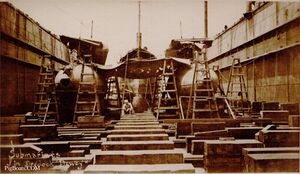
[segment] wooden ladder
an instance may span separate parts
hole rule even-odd
[[[77,97],[75,105],[73,121],[73,123],[77,122],[77,118],[80,116],[99,116],[100,114],[100,106],[98,97],[97,93],[97,89],[95,73],[93,67],[92,60],[90,55],[85,55],[82,66],[79,84],[77,93]],[[87,72],[85,69],[86,66],[88,66],[91,68],[91,72]]]
[[[166,60],[165,58],[163,68],[163,72],[159,81],[158,90],[158,103],[156,116],[158,120],[162,115],[162,118],[180,118],[179,105],[179,99],[177,89],[176,79],[174,67],[173,62],[173,60],[170,60],[170,64],[168,66],[167,62],[167,58]],[[164,114],[160,112],[165,110]]]
[[[43,56],[41,62],[39,77],[39,80],[37,85],[39,90],[35,93],[36,97],[33,110],[33,115],[38,117],[39,120],[42,120],[42,124],[49,123],[54,123],[59,122],[57,101],[55,87],[55,66],[54,61],[49,57],[51,56]],[[47,57],[47,62],[46,60]]]
[[[194,82],[193,107],[193,114],[192,118],[194,119],[197,117],[208,117],[212,118],[218,116],[216,117],[220,117],[218,111],[217,102],[216,104],[215,95],[215,91],[213,87],[213,84],[210,73],[209,68],[206,61],[204,60],[198,60],[199,58],[198,53],[197,55],[195,65],[195,70],[194,74],[195,76],[193,84]]]
[[[245,113],[250,111],[250,105],[248,101],[248,94],[244,78],[244,76],[240,59],[234,57],[230,71],[230,73],[228,85],[226,95],[229,101],[229,103],[231,107],[234,111],[235,113],[244,115]]]
[[[119,86],[118,79],[116,76],[112,76],[107,78],[107,86],[105,98],[107,103],[107,107],[121,108],[121,98]]]

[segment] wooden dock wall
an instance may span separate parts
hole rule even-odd
[[[0,92],[0,115],[9,115],[17,113],[24,113],[30,111],[32,111],[34,99],[34,93],[38,87],[36,85],[38,80],[39,74],[40,57],[44,55],[50,55],[51,59],[55,60],[55,66],[57,70],[69,62],[69,55],[66,46],[61,42],[59,38],[41,26],[35,21],[21,11],[17,9],[11,4],[7,2],[0,2],[0,30],[1,34],[0,41],[0,64],[1,72],[0,79],[1,83]]]
[[[300,49],[300,2],[291,2],[275,1],[269,2],[252,12],[252,16],[248,19],[244,17],[238,22],[231,27],[225,30],[217,36],[212,45],[207,51],[207,55],[211,66],[215,65],[219,66],[224,77],[223,81],[225,90],[227,87],[227,82],[229,75],[229,71],[233,58],[240,58],[244,66],[243,68],[246,79],[249,95],[251,101],[268,101],[291,102],[300,102],[300,54],[298,50]]]

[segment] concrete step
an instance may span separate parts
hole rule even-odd
[[[175,139],[173,140],[175,148],[185,148],[186,147],[186,143],[185,139]]]
[[[70,166],[68,165],[61,165],[57,166],[54,166],[48,169],[47,172],[48,173],[56,173],[54,174],[61,173],[68,173],[70,170]]]
[[[242,156],[242,149],[245,148],[252,148],[263,147],[263,144],[260,142],[256,140],[252,139],[242,139],[238,140],[205,140],[204,143],[204,155],[209,156],[213,156],[215,155],[220,156],[233,155]]]
[[[146,141],[163,140],[169,140],[169,138],[167,134],[136,134],[127,134],[129,135],[123,134],[125,135],[108,135],[107,137],[107,141]]]
[[[48,124],[50,125],[21,125],[20,127],[20,131],[23,135],[24,138],[40,138],[46,140],[50,139],[54,139],[56,138],[58,134],[57,129],[57,125],[53,124]]]
[[[262,118],[270,118],[272,119],[272,123],[288,123],[288,121],[289,111],[287,110],[262,110],[264,111],[260,111],[260,114]]]
[[[77,139],[80,140],[97,140],[101,139],[100,136],[101,135],[97,136],[85,136]]]
[[[95,155],[95,164],[127,164],[125,165],[132,164],[160,164],[183,163],[183,156],[182,152],[174,150],[146,150],[136,151],[134,150],[124,151],[120,150],[122,151],[101,151]]]
[[[91,133],[74,132],[63,132],[64,133],[60,133],[58,136],[60,140],[74,140],[72,139],[81,140],[85,140],[89,139],[91,140],[95,139],[99,139],[101,138],[101,134],[96,132],[96,133],[91,132]]]
[[[78,139],[83,137],[83,134],[81,132],[77,132],[65,133],[61,132],[63,133],[59,133],[58,136],[61,140],[67,140]]]
[[[300,158],[299,153],[267,153],[263,154],[249,154],[249,162],[245,167],[247,172],[252,172],[250,173],[257,172],[299,172],[299,164]]]
[[[190,163],[195,167],[202,167],[204,166],[203,161],[204,163],[203,155],[192,155],[188,153],[188,154],[184,156],[184,163]]]
[[[122,117],[117,121],[122,121],[135,120],[139,120],[154,121],[159,121],[154,117]]]
[[[0,134],[0,143],[3,144],[23,144],[23,134]]]
[[[60,131],[103,131],[106,129],[104,128],[84,128],[70,127],[58,127],[57,130]]]
[[[158,121],[156,119],[144,118],[128,118],[126,119],[120,119],[119,122],[153,122]]]
[[[77,170],[84,169],[89,165],[94,163],[94,155],[86,155],[83,157],[60,157],[52,158],[52,164],[55,165],[68,165],[70,166],[70,170]]]
[[[85,154],[90,154],[90,145],[70,145],[70,149],[73,150],[84,150],[85,152]]]
[[[133,122],[127,121],[129,122],[119,122],[115,124],[118,125],[159,125],[159,122],[155,121],[140,122]]]
[[[129,129],[125,130],[112,130],[108,132],[108,133],[112,135],[115,134],[164,134],[167,132],[163,129],[139,129],[141,130],[135,129]]]
[[[90,149],[99,149],[101,148],[102,140],[79,140],[81,141],[77,140],[72,140],[74,141],[67,141],[70,142],[70,145],[89,145],[90,147]]]
[[[247,140],[249,139],[231,140],[229,136],[228,139],[210,140],[205,140],[204,143],[204,168],[205,168],[207,172],[213,172],[217,173],[230,172],[228,173],[235,172],[239,172],[239,173],[243,171],[244,159],[242,152],[243,147],[244,148],[252,148],[263,147],[262,143],[256,140],[252,139]]]
[[[174,149],[174,143],[171,141],[105,141],[107,142],[103,142],[101,146],[101,150],[105,151],[114,150],[169,150]]]
[[[163,173],[195,173],[195,171],[194,167],[190,164],[146,164],[142,165],[90,165],[84,170],[84,174],[113,173]]]
[[[68,134],[84,134],[82,135],[91,134],[96,134],[100,135],[106,131],[97,131],[89,130],[91,131],[87,130],[84,131],[80,130],[63,130],[65,131],[61,131],[57,132],[61,135],[62,133],[63,135]]]
[[[244,148],[242,149],[243,155],[253,154],[262,153],[299,153],[300,151],[300,147],[265,147],[263,148]]]
[[[115,128],[113,129],[117,130],[122,129],[122,130],[127,129],[162,129],[162,126],[158,125],[128,125],[130,126],[124,125],[125,126],[121,125],[117,125],[113,127]]]
[[[71,157],[84,157],[85,155],[85,150],[72,150],[66,154],[68,155],[66,156]]]
[[[42,149],[44,151],[42,152],[50,153],[54,152],[55,153],[66,153],[70,151],[70,142],[66,141],[40,141],[42,142],[38,142],[30,143]]]
[[[300,151],[300,147],[266,147],[262,148],[243,148],[242,150],[244,157],[245,165],[245,169],[243,169],[247,172],[249,172],[251,168],[251,171],[254,171],[253,167],[250,167],[254,165],[255,161],[254,159],[250,159],[249,155],[254,154],[262,154],[260,155],[267,154],[275,154],[279,153],[280,154],[295,153],[299,154]],[[270,155],[268,155],[269,157],[265,159],[267,161],[265,162],[260,162],[263,163],[268,163],[268,162]],[[257,155],[259,156],[256,156],[261,158],[263,156]],[[259,165],[260,161],[256,163]],[[282,166],[279,166],[279,168],[282,168]],[[267,170],[265,167],[263,170]]]
[[[40,138],[23,138],[23,142],[26,143],[40,142]]]
[[[264,143],[265,147],[299,147],[300,131],[300,130],[260,130],[257,139],[262,142]]]

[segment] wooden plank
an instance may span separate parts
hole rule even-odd
[[[148,141],[165,140],[169,140],[169,138],[167,134],[136,134],[138,135],[131,134],[125,135],[127,134],[124,134],[120,135],[108,135],[107,137],[107,141]]]
[[[113,150],[163,150],[161,149],[169,150],[174,148],[174,143],[171,141],[106,141],[108,142],[103,142],[101,148],[102,151]]]
[[[137,150],[139,151],[133,150],[129,150],[123,151],[125,150],[117,151],[119,150],[116,150],[112,151],[101,151],[95,155],[95,164],[124,164],[128,165],[133,164],[167,164],[171,163],[175,164],[179,163],[183,163],[183,156],[182,152],[174,150]]]
[[[249,154],[249,164],[247,168],[248,173],[249,172],[299,172],[299,160],[300,158],[299,153],[266,153],[264,154]]]
[[[90,165],[85,169],[84,174],[88,174],[109,173],[195,173],[195,171],[194,167],[190,164],[153,164],[133,165],[106,165],[100,164],[102,165],[96,164],[98,165]]]

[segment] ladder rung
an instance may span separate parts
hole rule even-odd
[[[51,77],[45,77],[40,80],[49,80],[47,81],[54,79]]]
[[[232,82],[232,84],[245,84],[242,82]]]
[[[237,109],[235,110],[242,109],[240,110],[244,109],[245,110],[249,109],[251,108],[246,108],[246,106],[243,108],[240,106],[233,106],[231,105],[232,110],[233,109]]]
[[[177,106],[165,106],[157,108],[159,110],[172,110],[179,109],[179,107]]]
[[[243,74],[239,73],[236,73],[232,74],[232,76],[243,76]]]
[[[164,90],[160,91],[163,93],[164,92],[176,92],[176,90],[174,89],[166,89],[168,90]]]
[[[77,101],[77,104],[95,104],[96,101]]]
[[[39,74],[45,76],[46,74],[46,76],[50,75],[54,75],[54,73],[52,72],[44,72]]]
[[[210,100],[215,99],[211,96],[196,96],[196,99],[205,99]]]
[[[34,114],[43,115],[45,115],[46,113],[45,111],[37,111],[39,112],[35,112]],[[57,114],[57,112],[53,112],[49,111],[50,112],[47,112],[47,114],[51,115]]]
[[[208,109],[195,109],[192,111],[197,112],[213,112],[218,110]]]
[[[237,99],[238,98],[226,98],[229,99],[229,102],[248,102],[248,100],[247,99],[241,100],[241,98]]]
[[[161,98],[161,100],[168,101],[174,101],[178,99],[174,98]]]
[[[197,82],[212,82],[212,80],[210,79],[204,79],[200,80],[195,81]]]
[[[97,111],[93,112],[95,111],[75,111],[75,114],[92,114],[90,113],[98,114],[98,112]]]
[[[96,94],[96,92],[90,91],[79,91],[78,94]]]
[[[201,98],[202,99],[196,99],[193,101],[198,102],[207,102],[208,100],[209,99],[205,99]]]
[[[177,117],[178,118],[179,117],[178,114],[174,113],[175,114],[165,113],[159,113],[159,118],[162,119],[172,117],[172,118]]]
[[[80,85],[94,85],[96,83],[94,82],[79,82]]]
[[[43,104],[48,104],[48,101],[41,101],[33,103],[36,105]],[[49,105],[56,104],[56,102],[50,102]]]
[[[81,73],[82,76],[87,75],[93,76],[95,74],[91,73]]]
[[[56,84],[53,82],[40,82],[37,84],[42,85],[47,85]]]
[[[212,89],[197,89],[194,91],[199,92],[206,92],[215,91]]]
[[[175,74],[173,73],[165,73],[162,75],[167,76],[171,76]]]
[[[47,92],[36,92],[35,95],[45,95],[50,94],[50,92],[49,93]],[[55,94],[55,92],[51,92],[52,93],[51,94]]]

